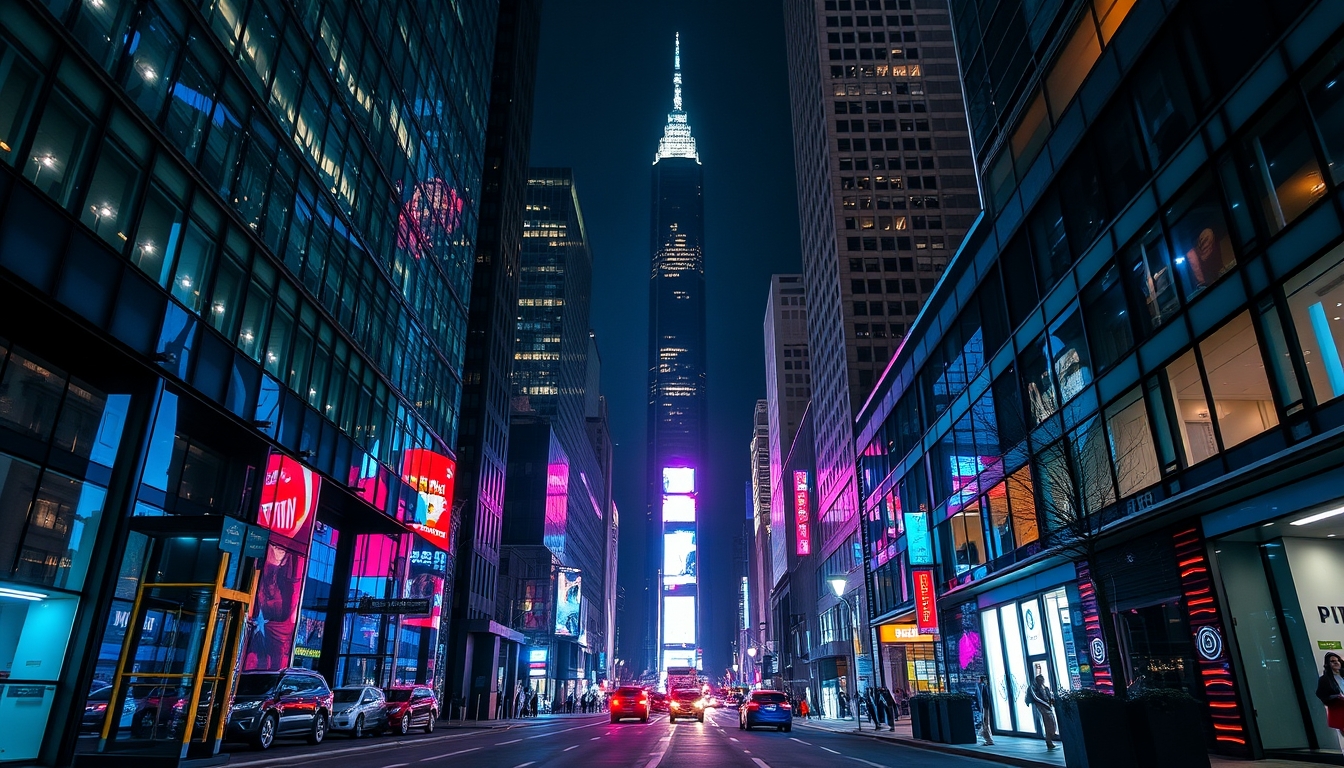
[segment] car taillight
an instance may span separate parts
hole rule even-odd
[[[612,698],[610,702],[611,706],[618,706],[621,704],[621,700],[617,698]]]
[[[749,704],[748,703],[747,708],[750,710],[755,710],[759,709],[759,704],[754,702]]]
[[[648,698],[646,697],[642,697],[639,701],[639,703],[643,704],[647,704],[648,702]]]

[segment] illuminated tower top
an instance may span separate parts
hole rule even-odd
[[[660,140],[654,163],[665,158],[687,158],[699,161],[695,140],[692,135],[687,116],[683,108],[682,91],[682,79],[679,48],[679,32],[675,37],[673,86],[674,84],[673,108],[668,117],[663,136]]]

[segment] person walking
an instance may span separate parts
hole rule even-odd
[[[1040,718],[1048,750],[1053,750],[1056,746],[1055,742],[1058,738],[1057,727],[1057,720],[1053,709],[1054,695],[1045,683],[1044,675],[1037,675],[1034,683],[1028,690],[1028,700]]]
[[[1315,695],[1327,708],[1327,725],[1335,730],[1341,746],[1344,751],[1344,679],[1342,669],[1344,662],[1340,655],[1333,652],[1327,652],[1324,657],[1323,672],[1318,681]]]
[[[880,729],[881,721],[874,697],[872,689],[870,687],[862,693],[864,704],[867,710],[870,723],[875,731]]]
[[[844,691],[840,691],[838,695],[838,706],[840,711],[839,716],[840,719],[848,719],[850,707],[849,702],[849,698]]]
[[[806,697],[802,697],[799,701],[798,706],[798,713],[801,718],[810,720],[811,714]]]
[[[993,745],[991,716],[992,710],[992,701],[987,676],[980,675],[977,688],[977,698],[981,714],[981,719],[979,735],[984,739],[984,745]]]

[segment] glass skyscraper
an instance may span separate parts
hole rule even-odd
[[[658,658],[650,658],[649,667],[693,666],[698,637],[695,564],[696,496],[707,452],[706,337],[703,237],[703,171],[683,103],[678,36],[674,61],[674,103],[654,160],[652,175],[650,309],[649,333],[648,498],[651,538],[648,584],[656,586],[661,571],[662,584],[649,591],[660,596],[658,606],[645,624]],[[668,503],[678,509],[669,515]]]

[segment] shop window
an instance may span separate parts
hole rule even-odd
[[[1042,335],[1024,349],[1019,355],[1018,359],[1025,389],[1023,393],[1025,410],[1028,415],[1027,426],[1034,427],[1043,422],[1057,411],[1059,400],[1056,394],[1049,366],[1049,351],[1046,344],[1046,337]]]
[[[1326,166],[1331,169],[1332,176],[1336,184],[1344,180],[1344,45],[1338,45],[1331,53],[1306,79],[1307,102],[1315,122],[1318,136],[1327,157]],[[3,129],[3,107],[0,107],[0,129]]]
[[[1120,278],[1120,269],[1112,262],[1082,292],[1081,300],[1090,344],[1091,356],[1098,369],[1103,370],[1124,355],[1133,347],[1134,339],[1129,312]]]
[[[1045,75],[1045,87],[1055,118],[1060,116],[1089,73],[1101,53],[1101,45],[1093,19],[1085,14],[1071,34],[1056,60]]]
[[[56,682],[61,671],[79,601],[76,597],[30,590],[19,583],[13,588],[42,596],[36,599],[16,599],[0,602],[0,636],[10,641],[0,645],[0,677],[7,682],[4,708],[7,725],[0,732],[0,749],[6,761],[37,759],[47,729],[48,717],[56,692]]]
[[[126,94],[152,120],[156,121],[163,107],[168,90],[170,76],[181,45],[180,39],[158,7],[150,5],[144,10],[132,35],[126,54],[129,60],[124,66],[121,82]],[[172,26],[181,26],[179,21]]]
[[[1211,177],[1205,175],[1193,187],[1174,202],[1167,212],[1174,266],[1186,296],[1190,297],[1211,284],[1236,265],[1236,257],[1226,220]]]
[[[1185,454],[1187,466],[1195,465],[1217,454],[1218,449],[1214,434],[1210,409],[1193,349],[1187,352],[1166,367],[1165,374],[1174,404],[1179,433]]]
[[[1051,324],[1049,336],[1052,369],[1060,391],[1061,402],[1067,402],[1084,389],[1093,379],[1091,365],[1079,311],[1076,305]]]
[[[1309,124],[1299,108],[1291,106],[1277,110],[1257,128],[1246,143],[1254,173],[1254,181],[1262,212],[1272,231],[1277,231],[1293,221],[1325,193],[1326,187],[1319,162],[1311,145]]]
[[[1187,140],[1197,116],[1178,56],[1177,47],[1169,37],[1152,45],[1137,67],[1131,81],[1132,94],[1150,159],[1154,167],[1160,166]]]
[[[1120,254],[1120,263],[1122,276],[1135,303],[1144,308],[1139,312],[1141,328],[1146,331],[1154,330],[1169,320],[1180,307],[1167,249],[1158,227],[1153,226]]]
[[[1096,514],[1116,501],[1115,485],[1112,478],[1110,457],[1100,418],[1093,416],[1070,434],[1074,474],[1074,484],[1084,513],[1090,515]]]
[[[1014,544],[1019,548],[1039,540],[1039,521],[1036,506],[1035,486],[1029,468],[1023,467],[1012,474],[1006,482],[1006,495],[1009,506]]]
[[[1317,403],[1325,402],[1344,395],[1344,306],[1344,246],[1338,246],[1318,259],[1296,276],[1286,281],[1284,285],[1297,341],[1302,351],[1311,388]]]
[[[1242,312],[1199,344],[1214,404],[1223,445],[1229,449],[1277,425],[1279,420],[1265,371],[1263,358],[1249,312]]]
[[[39,359],[16,349],[11,355],[0,378],[0,425],[32,438],[44,441],[50,438],[66,383],[65,373]]]
[[[11,165],[15,164],[18,152],[32,112],[41,78],[37,68],[17,52],[13,46],[0,39],[0,158]]]
[[[61,207],[67,206],[86,155],[88,135],[91,129],[88,118],[61,94],[52,94],[40,121],[24,171],[24,176]]]
[[[1159,481],[1160,471],[1150,425],[1140,387],[1136,387],[1106,408],[1105,415],[1111,461],[1114,467],[1120,497],[1124,498]]]

